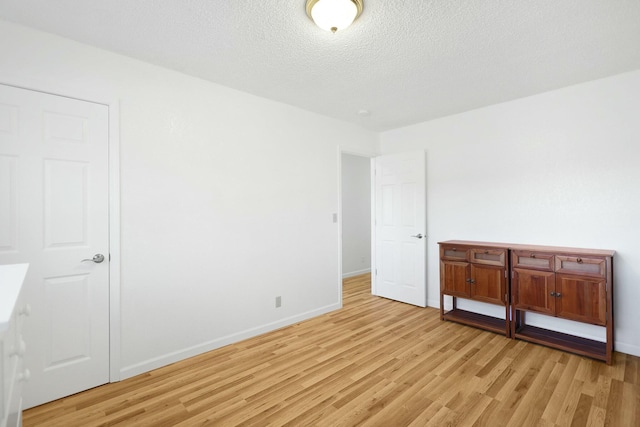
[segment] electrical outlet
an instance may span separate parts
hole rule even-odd
[[[281,298],[281,296],[276,296],[275,301],[275,307],[277,308],[281,307],[282,303]]]

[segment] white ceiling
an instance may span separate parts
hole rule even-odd
[[[306,17],[304,0],[0,0],[0,17],[257,95],[358,124],[375,131],[386,130],[640,68],[640,0],[364,0],[364,12],[349,29],[333,34],[320,30]],[[357,114],[362,108],[371,111],[369,118]]]

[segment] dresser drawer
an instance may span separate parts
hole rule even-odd
[[[561,256],[559,255],[555,257],[555,271],[561,273],[585,275],[599,277],[606,277],[606,263],[604,258],[594,258],[578,256]]]
[[[22,359],[15,357],[15,373],[13,377],[13,383],[8,397],[7,395],[7,427],[19,427],[23,424],[21,422],[22,414],[22,394],[23,382],[27,380],[29,375],[28,370],[24,369]]]
[[[3,280],[0,284],[0,301],[4,302],[0,306],[0,427],[16,427],[21,425],[21,419],[22,399],[21,395],[22,385],[21,381],[28,380],[29,376],[29,371],[23,368],[23,358],[27,348],[22,338],[22,321],[21,316],[26,315],[28,310],[24,312],[18,308],[22,305],[23,297],[21,293],[22,287],[28,266],[27,264],[16,264],[14,265],[0,265],[0,276]]]
[[[470,250],[470,261],[474,263],[498,266],[505,266],[506,258],[506,250],[500,249],[474,249],[476,248]]]
[[[522,268],[546,271],[554,271],[554,262],[555,258],[554,254],[542,252],[519,250],[514,250],[512,253],[512,268]]]
[[[459,261],[469,261],[469,249],[467,248],[457,246],[453,245],[441,245],[440,250],[440,258],[444,260]]]
[[[0,379],[2,382],[2,388],[0,388],[0,397],[2,401],[0,403],[0,425],[2,425],[2,420],[9,416],[11,407],[11,397],[14,386],[18,364],[18,359],[15,353],[16,349],[15,344],[17,339],[16,324],[14,320],[16,316],[14,312],[12,316],[12,320],[9,324],[9,327],[0,338],[0,347],[2,360],[0,360]]]

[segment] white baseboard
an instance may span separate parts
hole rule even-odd
[[[619,342],[616,341],[614,345],[614,351],[623,353],[635,356],[640,357],[640,346],[632,345]]]
[[[357,276],[363,274],[370,273],[371,271],[371,269],[369,267],[368,269],[358,270],[357,271],[347,272],[342,274],[342,278],[345,279],[351,277]]]
[[[229,335],[207,342],[164,355],[122,368],[120,372],[122,380],[180,361],[218,348],[250,338],[324,314],[342,308],[338,302],[321,308],[286,318],[267,324]]]
[[[340,308],[340,304],[336,303],[321,308],[282,319],[278,321],[263,325],[223,337],[188,348],[164,355],[133,365],[122,368],[120,372],[122,380],[198,355],[203,353],[209,351],[265,333],[336,310]],[[640,346],[633,345],[620,342],[615,342],[615,351],[640,357]],[[439,300],[428,299],[428,307],[439,308]],[[357,274],[364,274],[365,272]]]

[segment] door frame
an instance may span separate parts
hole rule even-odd
[[[342,257],[343,241],[342,234],[343,230],[342,207],[342,199],[343,195],[342,186],[342,155],[344,154],[368,158],[370,159],[371,189],[370,187],[372,206],[373,206],[375,190],[373,178],[373,163],[379,154],[371,151],[361,151],[343,148],[342,146],[337,146],[337,153],[338,193],[338,267],[338,303],[341,308],[343,304],[342,298],[343,294],[343,272]],[[372,209],[371,214],[372,221],[371,224],[372,241],[371,248],[372,253],[371,266],[372,271],[371,275],[372,290],[373,288],[374,249],[373,238],[373,221],[375,213]]]
[[[86,93],[78,93],[77,87],[73,89],[56,87],[42,81],[26,85],[4,80],[0,84],[11,87],[103,105],[108,108],[108,160],[109,210],[108,214],[109,240],[109,382],[116,382],[121,380],[121,316],[120,298],[121,294],[121,263],[120,180],[120,131],[119,100],[104,94]]]
[[[378,262],[376,249],[377,243],[377,220],[376,216],[377,210],[376,204],[377,200],[377,195],[376,186],[377,182],[376,169],[376,161],[378,157],[389,155],[400,154],[407,150],[388,153],[380,153],[371,157],[371,234],[371,267],[372,271],[371,276],[372,295],[379,295],[378,290],[377,270]],[[430,306],[428,296],[428,255],[429,251],[428,246],[429,239],[427,217],[428,206],[427,193],[427,183],[426,185],[427,174],[426,151],[422,150],[410,150],[423,153],[424,157],[425,201],[426,202],[424,224],[425,256],[423,260],[425,271],[425,296],[424,307]]]

